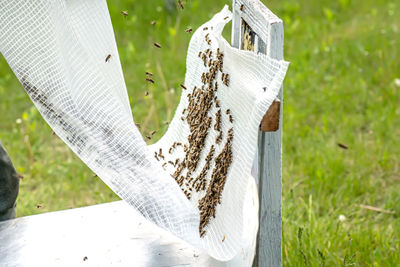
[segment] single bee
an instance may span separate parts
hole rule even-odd
[[[146,91],[145,94],[145,96],[148,96],[149,95],[149,91]]]
[[[227,16],[223,19],[225,20],[229,18],[229,16]]]
[[[226,237],[225,234],[222,239],[222,242],[224,242]]]
[[[150,140],[151,140],[151,137],[150,136],[146,136],[147,139]]]
[[[165,121],[164,124],[167,125],[169,124],[169,121]]]
[[[242,3],[240,6],[240,11],[243,11],[244,7],[244,5]]]
[[[152,22],[151,20],[151,25],[155,25],[156,23],[157,22],[153,20]]]
[[[184,9],[184,5],[183,5],[182,1],[178,0],[178,4],[181,9],[183,10]]]
[[[146,75],[148,76],[152,76],[154,75],[150,72],[146,71]]]
[[[227,115],[230,114],[230,109],[227,109],[226,112]]]
[[[185,91],[187,89],[185,85],[181,84],[180,85]]]
[[[159,43],[155,42],[154,41],[154,46],[158,48],[161,48],[161,45]]]
[[[135,124],[140,130],[140,125],[141,127],[140,123],[135,123]]]
[[[203,30],[203,31],[208,30],[208,27],[204,27]]]
[[[155,130],[151,132],[152,137],[156,132],[156,130]]]
[[[185,32],[190,33],[192,32],[192,28],[189,28],[185,30]]]
[[[108,62],[111,58],[111,54],[107,55],[107,56],[105,60],[105,62]]]
[[[126,9],[125,11],[121,11],[121,14],[125,17],[129,16],[128,15],[128,11]]]
[[[146,78],[146,81],[150,82],[154,84],[154,80],[150,78]]]

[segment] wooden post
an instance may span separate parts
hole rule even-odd
[[[264,117],[260,128],[258,150],[258,182],[260,203],[259,224],[259,231],[257,241],[257,248],[255,261],[255,265],[260,267],[265,266],[282,266],[282,219],[281,215],[282,197],[282,97],[283,88],[281,89],[278,98],[270,108]],[[233,0],[232,46],[238,48],[257,52],[267,54],[276,59],[283,59],[283,22],[268,9],[258,0]]]

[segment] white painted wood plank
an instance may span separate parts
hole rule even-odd
[[[264,133],[259,131],[259,146],[257,158],[258,162],[258,179],[260,206],[260,222],[258,238],[257,252],[255,262],[257,266],[282,266],[282,219],[281,215],[282,199],[282,105],[281,103],[280,112],[280,125],[278,131]],[[236,47],[240,47],[241,39],[241,20],[243,19],[257,35],[256,40],[255,52],[267,54],[276,59],[283,59],[283,22],[276,16],[258,0],[234,0],[233,5],[234,13],[233,18],[232,41],[232,45]],[[283,88],[281,90],[278,98],[283,102],[282,96]],[[239,9],[243,5],[242,11]]]
[[[204,252],[200,251],[178,238],[156,226],[145,219],[124,201],[110,203],[19,218],[6,221],[0,223],[0,267],[14,267],[39,266],[44,267],[67,266],[138,266],[142,267],[173,266],[211,266],[215,267],[240,266],[225,262],[219,262],[211,258]]]
[[[282,125],[283,103],[280,107],[280,119],[278,131],[274,132],[259,133],[261,141],[259,148],[260,157],[259,176],[260,182],[259,186],[260,198],[260,222],[258,240],[258,245],[256,259],[258,266],[282,266]],[[282,22],[275,22],[270,24],[270,28],[269,41],[267,47],[267,53],[272,57],[278,59],[283,59],[283,26]],[[283,88],[281,88],[278,98],[283,102]]]

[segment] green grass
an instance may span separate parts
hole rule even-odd
[[[400,85],[396,85],[395,78],[400,79],[400,31],[399,2],[384,0],[341,0],[335,1],[321,0],[287,1],[268,1],[267,5],[285,22],[285,58],[292,62],[284,86],[283,207],[283,254],[285,266],[400,266],[400,140]],[[184,11],[167,12],[163,1],[143,1],[113,0],[109,5],[135,120],[141,124],[144,135],[153,129],[159,129],[154,142],[167,130],[162,121],[170,120],[180,97],[179,85],[184,79],[186,49],[191,36],[183,31],[188,27],[197,28],[230,1],[202,0],[189,0]],[[22,216],[110,201],[118,199],[52,132],[34,108],[4,60],[0,58],[0,139],[8,150],[19,172],[26,176],[21,182],[17,216]],[[152,71],[158,77],[155,85],[150,87],[144,82],[146,70]],[[389,214],[361,208],[360,203],[396,212]],[[164,47],[160,50],[152,48],[152,41],[160,42]],[[125,19],[118,13],[122,10],[129,10],[129,17]],[[336,145],[340,142],[348,146],[349,150],[343,150]],[[154,27],[149,23],[153,20],[158,21]],[[151,95],[143,96],[148,89]],[[339,220],[340,215],[345,217],[344,221]],[[15,121],[21,117],[21,124]],[[40,210],[37,204],[44,205]]]

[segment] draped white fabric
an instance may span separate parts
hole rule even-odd
[[[288,66],[287,62],[274,60],[266,56],[232,48],[221,36],[222,29],[232,16],[226,7],[194,33],[189,45],[185,83],[187,90],[183,91],[181,100],[167,132],[160,141],[150,147],[146,145],[133,120],[107,5],[105,0],[0,0],[0,50],[28,94],[46,121],[56,133],[111,189],[149,220],[196,246],[205,248],[210,255],[220,260],[227,260],[234,257],[248,238],[243,220],[257,221],[257,212],[245,217],[244,199],[251,183],[250,172],[257,145],[257,134],[261,118],[278,94]],[[215,144],[217,133],[211,126],[200,155],[199,165],[193,176],[199,175],[210,147],[215,146],[215,158],[223,149],[229,128],[235,129],[232,144],[232,162],[229,167],[220,202],[216,207],[215,218],[211,218],[206,228],[206,234],[200,239],[199,230],[200,219],[198,210],[199,200],[205,196],[205,190],[193,191],[189,201],[171,175],[175,170],[173,164],[162,165],[164,161],[157,161],[153,154],[162,148],[167,161],[185,157],[182,151],[171,155],[167,152],[174,142],[186,144],[190,134],[188,123],[180,117],[188,102],[188,94],[193,94],[194,86],[201,87],[201,75],[207,68],[197,53],[208,49],[216,56],[218,48],[223,55],[223,72],[229,74],[228,87],[221,82],[216,93],[223,111],[229,109],[234,119],[232,123],[226,115],[221,117],[222,142]],[[217,107],[213,104],[208,113],[214,126],[216,118]],[[216,80],[221,81],[222,74],[218,72]],[[208,183],[211,178],[211,170],[206,176]],[[111,55],[111,59],[105,62],[107,55]],[[206,34],[210,42],[205,41]]]

